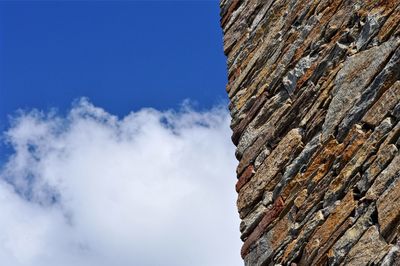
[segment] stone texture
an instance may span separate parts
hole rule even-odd
[[[399,168],[395,174],[396,178],[393,183],[389,187],[379,198],[377,202],[378,218],[379,223],[381,232],[383,236],[389,236],[392,232],[391,233],[392,228],[396,228],[400,221],[400,172]]]
[[[365,198],[370,199],[374,199],[374,200],[378,199],[381,195],[389,186],[392,182],[397,181],[398,178],[400,174],[400,154],[397,154],[397,155],[391,162],[376,178],[374,182],[369,189],[366,194]]]
[[[351,213],[356,206],[356,202],[354,201],[352,192],[350,192],[343,199],[334,209],[330,214],[326,221],[318,228],[314,234],[310,237],[305,246],[302,258],[299,265],[310,265],[313,259],[322,246],[327,242],[329,238],[339,227],[347,218]]]
[[[237,207],[242,222],[240,228],[243,245],[241,252],[245,265],[391,265],[400,264],[400,103],[400,1],[392,0],[360,1],[356,0],[221,0],[221,24],[224,36],[224,51],[227,57],[228,80],[227,91],[230,101],[232,140],[237,147],[236,154],[238,161],[236,190],[238,194]]]
[[[377,126],[389,112],[390,110],[394,108],[396,104],[400,101],[400,81],[395,82],[378,100],[368,111],[363,118],[362,122],[366,123],[372,126]]]
[[[339,265],[347,255],[349,251],[358,241],[361,237],[364,232],[371,226],[373,222],[371,218],[375,210],[375,205],[371,204],[367,210],[354,224],[354,225],[343,234],[328,252],[329,262],[330,265]]]
[[[322,129],[323,136],[327,136],[330,134],[334,133],[335,128],[354,104],[361,95],[365,87],[371,82],[374,77],[382,68],[382,67],[389,56],[399,43],[398,39],[393,39],[380,45],[361,52],[357,53],[345,60],[343,67],[338,73],[335,80],[335,88],[332,93],[333,98],[328,108],[326,117]]]
[[[363,265],[368,265],[376,260],[379,262],[390,250],[390,247],[384,240],[380,235],[377,226],[373,225],[363,235],[357,243],[349,252],[345,260],[341,265],[352,265],[356,266]]]
[[[244,218],[251,210],[254,205],[262,196],[268,183],[273,182],[273,180],[286,163],[290,161],[302,144],[300,130],[298,129],[292,129],[285,137],[264,161],[252,178],[243,186],[239,193],[237,204],[242,218]]]

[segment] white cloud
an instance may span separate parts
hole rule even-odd
[[[52,112],[46,113],[35,111],[20,114],[13,119],[12,126],[4,135],[15,150],[0,173],[0,261],[2,265],[57,266],[71,265],[122,266],[170,265],[175,266],[233,266],[242,264],[239,254],[238,218],[235,206],[236,193],[234,189],[236,161],[234,157],[234,148],[230,140],[229,115],[222,107],[203,112],[196,112],[187,107],[177,112],[169,111],[162,112],[152,109],[143,109],[120,119],[93,105],[83,99],[73,106],[66,118]]]

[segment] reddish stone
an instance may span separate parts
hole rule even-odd
[[[253,165],[249,165],[240,176],[237,183],[236,184],[236,191],[239,192],[239,191],[251,178],[254,174],[255,173]]]
[[[282,198],[280,197],[279,196],[273,204],[272,208],[266,212],[263,218],[257,226],[244,243],[241,250],[241,255],[243,259],[249,252],[251,247],[265,232],[267,228],[271,223],[273,221],[277,218],[283,209],[284,207],[284,202]]]

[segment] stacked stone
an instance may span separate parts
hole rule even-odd
[[[239,161],[237,172],[238,209],[241,220],[241,238],[244,242],[241,253],[246,265],[396,265],[400,265],[400,23],[400,0],[221,0],[221,23],[224,34],[224,51],[227,56],[228,76],[227,91],[231,100],[230,107],[232,118],[233,141],[237,148],[236,155]]]

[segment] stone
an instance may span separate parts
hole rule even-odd
[[[361,177],[360,175],[356,175],[357,170],[361,167],[362,163],[365,162],[370,155],[375,152],[375,144],[380,141],[391,128],[392,124],[391,125],[390,118],[382,122],[379,128],[376,129],[368,138],[359,149],[356,149],[356,153],[351,152],[352,157],[350,161],[345,165],[339,174],[331,183],[324,198],[325,205],[329,205],[333,201],[337,199],[338,195],[347,189],[350,183],[352,185],[357,182],[358,182]]]
[[[348,253],[351,248],[356,244],[366,230],[373,224],[372,219],[372,215],[375,210],[375,204],[372,204],[368,209],[355,223],[351,228],[344,233],[328,252],[329,261],[329,265],[339,265],[343,260]]]
[[[400,100],[400,81],[397,81],[389,88],[367,112],[362,119],[362,122],[366,123],[372,126],[377,126],[389,112]]]
[[[242,257],[245,257],[248,253],[251,247],[263,234],[268,226],[276,219],[282,210],[284,206],[284,201],[280,198],[278,198],[274,203],[271,208],[267,211],[266,211],[264,216],[257,226],[244,243],[241,253]]]
[[[397,246],[393,246],[389,251],[385,257],[384,257],[380,263],[381,266],[400,266],[400,248]]]
[[[360,192],[363,193],[367,191],[376,177],[382,170],[386,168],[388,164],[398,152],[398,150],[396,146],[392,144],[387,145],[383,145],[378,151],[377,155],[372,162],[364,172],[361,177],[361,180],[357,183],[357,187]]]
[[[311,265],[323,265],[327,264],[328,260],[328,256],[327,252],[329,249],[342,234],[348,230],[353,223],[355,218],[349,217],[336,229],[325,243],[322,243],[322,245],[318,250],[314,259],[312,260]]]
[[[244,242],[241,251],[245,265],[394,265],[399,264],[400,232],[399,198],[400,98],[400,2],[392,0],[363,1],[359,0],[318,0],[220,0],[221,24],[224,40],[223,50],[227,58],[227,90],[231,117],[232,141],[236,146],[235,156],[238,160],[236,189],[238,193],[237,206],[239,214],[241,238]]]
[[[300,234],[299,232],[298,237],[289,244],[288,244],[286,250],[285,248],[283,259],[283,263],[290,264],[300,253],[302,249],[306,244],[306,242],[311,235],[317,227],[318,226],[324,221],[324,216],[321,211],[317,211],[319,212],[315,213],[314,217],[307,222],[301,229]]]
[[[236,191],[239,192],[242,187],[249,181],[254,174],[255,173],[253,165],[249,165],[244,172],[243,172],[239,178],[237,183],[236,184]]]
[[[336,76],[335,84],[335,88],[333,92],[333,97],[328,109],[325,121],[322,130],[323,137],[325,138],[334,133],[335,128],[345,116],[347,111],[355,104],[357,99],[361,96],[362,92],[367,85],[371,82],[373,77],[377,74],[391,53],[399,43],[398,40],[393,39],[384,43],[379,46],[374,47],[356,54],[348,58],[344,63],[343,67]]]
[[[361,50],[364,46],[365,47],[368,42],[371,38],[371,36],[375,34],[380,29],[382,22],[384,22],[385,21],[383,16],[380,15],[382,14],[376,13],[372,13],[368,15],[367,14],[366,20],[361,30],[360,35],[356,43],[357,50]]]
[[[287,183],[291,181],[301,169],[301,168],[306,166],[309,162],[309,161],[312,156],[321,145],[320,142],[320,135],[317,135],[306,145],[302,151],[293,161],[286,169],[281,180],[279,182],[275,187],[273,193],[273,199],[277,198],[281,193],[283,188],[287,185]]]
[[[342,265],[356,266],[361,265],[367,265],[377,259],[382,258],[385,254],[389,247],[382,237],[380,235],[377,226],[373,225],[365,232],[357,243],[349,252],[344,261]]]
[[[392,228],[396,228],[397,224],[400,223],[400,171],[398,166],[395,175],[396,179],[394,181],[379,198],[377,201],[378,221],[380,226],[381,234],[386,237],[390,236],[390,231]],[[392,162],[399,164],[399,160],[393,160]],[[399,158],[400,156],[395,157]]]
[[[344,138],[348,128],[355,123],[360,120],[363,116],[382,93],[386,91],[391,85],[395,81],[400,79],[400,47],[398,47],[389,61],[385,66],[382,71],[378,74],[371,84],[363,91],[358,101],[349,111],[345,116],[340,124],[338,128],[338,138],[340,139]]]
[[[351,213],[356,206],[356,201],[354,201],[352,191],[344,197],[342,201],[338,203],[332,212],[326,220],[314,233],[310,238],[305,247],[300,265],[310,265],[317,251],[330,237],[347,218]]]
[[[294,129],[288,133],[285,137],[264,161],[252,178],[247,182],[239,192],[237,205],[242,218],[244,218],[250,211],[256,201],[260,199],[268,183],[282,170],[282,166],[287,162],[295,155],[297,150],[301,147],[302,143],[301,141],[302,137],[299,129]]]
[[[390,163],[377,177],[374,182],[368,190],[366,194],[365,198],[370,200],[374,200],[378,199],[381,195],[391,183],[397,179],[400,173],[400,154],[397,154]]]
[[[246,240],[248,236],[252,233],[261,220],[265,215],[268,210],[266,206],[262,203],[258,203],[253,212],[252,212],[244,218],[241,222],[240,226],[241,236],[241,240],[244,241]]]

